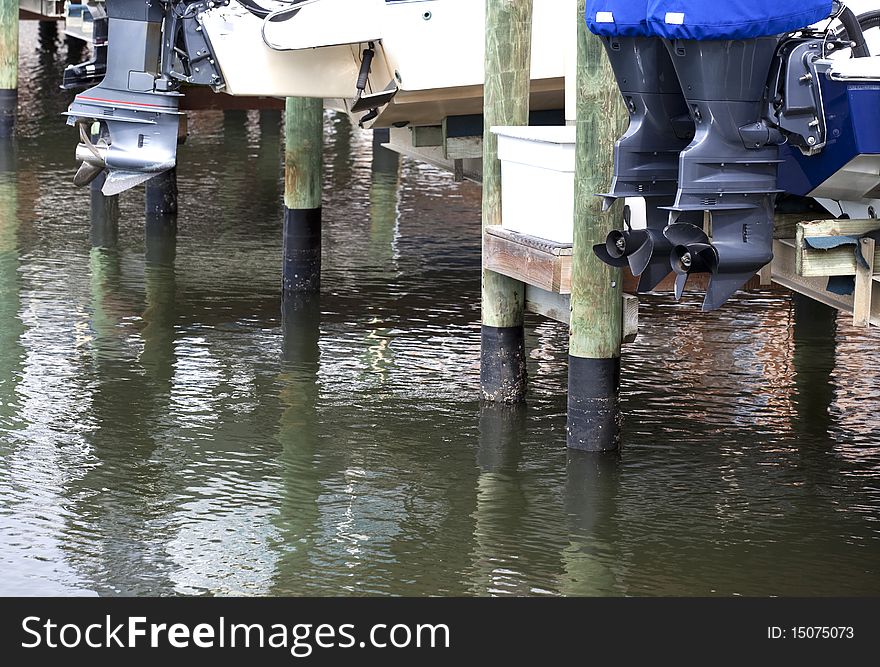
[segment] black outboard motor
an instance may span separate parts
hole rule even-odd
[[[647,0],[623,2],[588,2],[586,18],[591,30],[600,35],[630,116],[627,132],[615,143],[613,180],[609,192],[603,194],[607,209],[617,198],[644,197],[646,205],[646,227],[634,229],[631,225],[629,208],[624,209],[624,229],[611,232],[604,243],[594,246],[594,252],[604,263],[621,267],[628,264],[633,274],[641,277],[638,291],[651,291],[670,271],[670,255],[672,246],[663,234],[669,212],[663,209],[674,203],[678,176],[678,155],[694,137],[694,125],[670,58],[661,40],[647,36]]]
[[[663,209],[674,203],[677,187],[679,154],[694,137],[694,125],[668,53],[660,40],[642,37],[603,37],[603,42],[630,116],[628,130],[615,144],[613,180],[610,191],[604,195],[608,207],[615,199],[629,197],[644,197],[646,205],[646,229],[632,229],[628,208],[624,212],[625,229],[609,233],[605,243],[594,247],[595,253],[608,264],[622,266],[628,264],[633,274],[641,277],[638,291],[651,291],[670,271],[670,253],[673,247],[663,234],[669,212]]]
[[[685,94],[696,129],[695,140],[680,154],[679,185],[665,237],[673,244],[672,267],[677,274],[676,297],[680,297],[689,274],[701,272],[712,273],[703,305],[703,311],[715,310],[772,258],[774,205],[777,188],[778,144],[782,142],[782,135],[762,120],[766,82],[779,40],[775,36],[749,40],[665,41]],[[710,213],[712,242],[704,231],[679,218],[681,213],[702,214],[705,210]]]

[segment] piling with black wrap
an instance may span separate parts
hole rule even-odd
[[[19,0],[0,0],[0,138],[13,136],[18,97],[19,25]]]
[[[626,116],[609,62],[599,39],[587,30],[584,19],[585,0],[579,0],[576,19],[578,27],[576,166],[569,359],[567,444],[569,448],[588,451],[609,451],[619,448],[621,414],[619,406],[620,372],[620,351],[622,336],[622,294],[620,269],[606,265],[593,254],[592,246],[603,241],[614,225],[615,207],[609,212],[602,212],[602,199],[595,194],[606,191],[612,174],[614,142],[624,131]]]
[[[317,293],[320,288],[321,258],[321,223],[322,217],[321,198],[323,161],[322,157],[323,139],[323,104],[321,99],[297,98],[287,98],[285,113],[285,181],[284,204],[283,259],[283,289],[285,294],[298,293]]]
[[[102,171],[89,185],[90,195],[90,207],[91,239],[92,247],[116,247],[118,238],[118,226],[119,212],[118,195],[107,196],[103,194],[102,189],[106,179],[106,171]]]
[[[145,211],[147,215],[175,215],[178,211],[178,192],[176,167],[163,172],[145,182]]]
[[[497,155],[497,137],[490,131],[493,126],[528,125],[529,108],[532,7],[532,0],[486,0],[485,23],[485,64],[483,158],[482,227],[501,224],[501,167]],[[525,400],[526,386],[526,364],[523,321],[525,298],[525,285],[521,281],[484,269],[482,275],[481,380],[482,399],[494,402],[515,403]]]

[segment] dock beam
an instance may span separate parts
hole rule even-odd
[[[321,201],[323,158],[323,101],[319,99],[299,98],[287,98],[285,113],[285,174],[283,252],[283,290],[285,295],[293,293],[318,293],[320,288],[321,258],[321,228],[322,214]]]
[[[0,0],[0,138],[8,137],[13,135],[17,104],[19,33],[19,0]]]
[[[501,224],[501,166],[497,156],[497,137],[490,131],[493,126],[527,125],[529,109],[532,12],[532,0],[486,0],[485,25],[485,68],[483,158],[482,221],[483,237],[487,226]],[[525,302],[525,286],[522,282],[483,268],[482,277],[481,377],[482,399],[493,402],[516,403],[525,400],[527,374],[523,321]]]
[[[623,304],[621,269],[607,266],[592,254],[593,244],[602,243],[613,225],[612,214],[602,212],[602,199],[594,195],[606,190],[612,173],[614,141],[622,132],[622,122],[625,118],[612,72],[599,39],[587,31],[584,19],[585,0],[579,0],[577,17],[578,29],[576,162],[574,230],[572,256],[571,314],[570,322],[567,441],[568,448],[589,451],[605,451],[618,449],[620,421],[619,399]]]

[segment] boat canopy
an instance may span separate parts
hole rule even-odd
[[[586,20],[590,30],[596,34],[606,36],[653,36],[671,39],[706,40],[749,39],[794,31],[830,17],[832,13],[832,0],[723,0],[716,2],[705,0],[587,0]]]

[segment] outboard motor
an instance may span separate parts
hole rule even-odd
[[[86,185],[105,168],[109,173],[102,191],[106,195],[116,194],[175,166],[179,122],[178,99],[181,93],[171,90],[157,90],[156,82],[161,72],[162,31],[166,8],[160,0],[108,0],[108,49],[106,74],[100,84],[77,95],[67,112],[68,124],[79,126],[81,142],[77,148],[76,156],[82,163],[74,181],[77,185]],[[90,127],[96,122],[100,124],[100,129]]]
[[[741,0],[736,3],[708,3],[703,0],[648,0],[645,10],[645,41],[662,42],[669,56],[695,127],[694,139],[682,149],[678,161],[678,183],[664,235],[668,244],[655,244],[670,259],[671,267],[678,275],[675,295],[680,297],[689,274],[701,272],[712,274],[702,310],[716,309],[772,258],[773,219],[780,146],[788,136],[766,115],[768,78],[779,46],[785,35],[832,15],[837,9],[830,0]],[[593,33],[625,35],[633,21],[626,13],[634,8],[631,0],[594,0],[588,4],[587,21]],[[610,246],[627,248],[628,242],[609,237],[608,247],[595,249],[602,260],[620,265]],[[615,166],[615,174],[636,172],[629,165]],[[707,211],[712,228],[704,230],[699,223]],[[625,99],[630,92],[617,77]]]
[[[665,236],[673,246],[672,267],[676,274],[676,297],[680,298],[688,277],[691,273],[711,273],[703,307],[704,312],[718,308],[757,271],[772,259],[774,205],[777,187],[778,144],[782,142],[782,135],[762,120],[764,92],[768,75],[779,40],[775,36],[746,40],[671,40],[666,42],[697,129],[694,140],[679,156],[679,186]],[[698,214],[702,217],[704,211],[709,211],[712,237],[711,243],[706,232],[680,218],[681,213]]]
[[[673,204],[677,188],[679,154],[694,137],[694,126],[671,60],[661,40],[648,36],[647,13],[648,0],[622,3],[605,0],[591,0],[587,5],[587,21],[592,31],[601,37],[630,117],[627,132],[615,143],[613,180],[609,192],[604,194],[606,210],[617,198],[644,197],[646,206],[646,225],[644,229],[631,227],[629,207],[624,208],[625,229],[612,231],[604,243],[594,246],[595,254],[608,264],[621,267],[628,264],[633,275],[641,276],[638,291],[650,291],[669,274],[672,245],[663,234],[669,213],[663,208]]]

